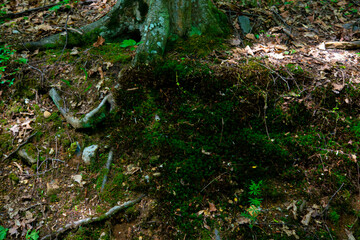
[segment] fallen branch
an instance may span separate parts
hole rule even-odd
[[[141,196],[133,200],[126,202],[121,205],[116,206],[112,208],[107,212],[104,214],[97,217],[91,217],[79,220],[72,223],[66,224],[64,227],[60,228],[55,232],[51,234],[45,236],[40,239],[42,240],[56,238],[61,234],[62,234],[71,229],[77,228],[81,226],[88,225],[95,222],[99,222],[105,220],[109,218],[120,211],[121,210],[131,206],[134,204],[139,202],[145,195],[143,193]]]
[[[343,49],[347,50],[358,49],[360,48],[360,40],[356,41],[350,42],[325,42],[325,47],[331,49]]]
[[[46,10],[57,5],[61,5],[58,3],[53,3],[55,4],[51,4],[44,6],[30,9],[20,12],[16,13],[12,13],[6,14],[0,17],[0,19],[6,19],[11,18],[9,19],[16,18],[17,18],[30,13],[43,10]]]
[[[49,93],[50,96],[59,110],[69,124],[70,123],[75,129],[82,128],[88,128],[92,127],[96,124],[98,123],[106,117],[103,111],[103,107],[105,107],[105,103],[109,103],[110,107],[110,111],[112,111],[115,107],[115,102],[112,95],[110,94],[106,96],[98,106],[90,112],[84,115],[85,116],[79,119],[73,116],[73,114],[69,113],[67,108],[62,107],[63,100],[54,88],[52,88]]]
[[[107,176],[110,170],[111,163],[113,158],[113,150],[111,149],[109,153],[108,158],[106,165],[106,172],[105,172],[101,188],[101,192],[102,192],[105,186],[107,180]]]
[[[37,132],[36,132],[31,135],[21,144],[12,152],[7,156],[4,158],[3,157],[3,161],[4,161],[9,158],[14,154],[23,146],[28,143],[28,142],[31,138],[37,134]]]

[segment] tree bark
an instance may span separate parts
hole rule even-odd
[[[24,46],[29,49],[44,48],[50,48],[64,45],[73,46],[96,41],[97,36],[102,36],[109,42],[127,38],[132,38],[136,40],[141,40],[142,44],[137,49],[137,53],[133,63],[143,62],[142,63],[150,62],[163,55],[169,37],[186,37],[194,35],[203,35],[220,36],[225,35],[228,31],[228,25],[226,16],[221,12],[217,10],[210,0],[118,0],[110,12],[98,21],[82,27],[76,31],[69,31],[48,37],[36,42],[25,43]]]

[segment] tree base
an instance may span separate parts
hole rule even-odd
[[[223,36],[229,33],[226,16],[218,10],[213,5],[210,0],[200,0],[196,1],[182,0],[174,0],[169,3],[165,0],[119,0],[107,15],[95,22],[80,28],[79,30],[68,29],[65,33],[58,34],[42,39],[37,42],[30,42],[23,44],[26,49],[38,49],[60,47],[65,45],[70,47],[95,42],[99,35],[103,37],[108,41],[113,41],[125,36],[139,36],[142,43],[137,49],[133,64],[152,62],[163,55],[169,37],[175,35],[182,37],[197,35]]]

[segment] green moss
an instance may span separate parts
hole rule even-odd
[[[183,54],[192,56],[203,57],[211,53],[215,49],[224,49],[228,47],[224,43],[224,38],[216,37],[209,35],[204,35],[194,34],[186,39],[182,38],[178,38],[174,36],[171,37],[166,47],[166,51],[169,52],[174,51]]]
[[[135,207],[137,206],[132,206],[128,208],[125,210],[125,214],[129,217],[127,218],[134,219],[138,216],[140,215],[140,211]]]
[[[11,173],[8,175],[9,179],[11,179],[14,184],[17,184],[19,182],[19,178],[15,173]]]
[[[68,156],[70,158],[75,155],[75,153],[78,147],[78,143],[77,142],[73,142],[67,150]]]
[[[107,43],[104,45],[100,46],[97,48],[92,48],[89,53],[99,56],[101,56],[105,61],[113,63],[119,62],[122,63],[127,63],[131,61],[131,56],[125,52],[124,53],[125,48],[120,47],[121,43]]]
[[[23,147],[28,155],[32,158],[35,159],[37,158],[37,150],[35,146],[31,143],[29,143],[24,146]]]
[[[55,194],[51,194],[49,197],[50,202],[53,203],[58,202],[59,201],[59,197]]]
[[[8,151],[11,150],[12,146],[12,141],[12,137],[10,133],[1,133],[0,136],[0,155],[4,154]]]
[[[121,170],[119,169],[114,169],[113,172],[118,172],[112,179],[108,180],[107,184],[105,186],[104,190],[101,194],[101,198],[105,201],[111,204],[115,204],[120,200],[124,198],[124,192],[125,191],[119,190],[124,188],[123,183],[127,182],[127,176],[123,174],[123,172],[118,170]],[[98,183],[97,185],[100,189],[103,179],[103,174],[101,174],[98,179]]]

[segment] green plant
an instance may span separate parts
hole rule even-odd
[[[339,222],[340,216],[335,210],[331,210],[333,211],[330,211],[328,215],[330,220],[335,224],[337,224]]]
[[[249,188],[249,194],[254,197],[249,197],[249,200],[250,206],[246,211],[241,214],[242,216],[249,219],[250,221],[250,228],[252,228],[254,223],[255,223],[260,212],[260,207],[263,199],[258,197],[261,195],[261,187],[263,183],[261,179],[258,183],[255,183],[252,179]]]
[[[9,48],[12,46],[8,45],[2,45],[4,46],[0,46],[0,82],[1,84],[8,83],[10,87],[11,86],[12,86],[14,82],[14,78],[13,77],[10,81],[9,79],[5,79],[3,75],[6,75],[5,72],[8,65],[10,64],[12,56],[16,51],[16,50]],[[27,63],[27,59],[23,58],[18,58],[13,61],[21,64],[25,64]],[[14,75],[18,70],[19,69],[15,69],[15,70],[7,74],[9,76]]]
[[[25,238],[27,239],[25,240],[38,240],[39,238],[39,232],[35,230],[31,230],[29,229],[26,234]]]
[[[2,46],[0,46],[0,72],[6,72],[4,71],[6,70],[8,63],[9,65],[11,57],[15,52],[15,50],[10,49],[10,46],[6,45]],[[2,80],[0,83],[3,84],[8,82],[10,87],[13,83],[13,79],[11,80]],[[0,73],[0,80],[2,79],[3,75]]]
[[[70,1],[71,0],[62,0],[64,1],[60,1],[58,5],[52,6],[54,7],[49,8],[49,11],[55,11],[55,12],[63,6],[67,7],[65,8],[70,8],[70,5],[68,5]]]
[[[0,225],[0,240],[4,240],[6,238],[7,232],[9,229],[8,228],[4,228],[4,227]]]
[[[138,44],[135,40],[131,39],[127,39],[129,40],[124,40],[120,45],[120,47],[125,48],[130,47],[131,50],[135,50],[137,46],[140,46],[138,45],[142,44],[142,42],[138,42]]]
[[[0,24],[3,24],[4,22],[3,18],[2,20],[1,18],[5,16],[7,13],[7,9],[5,7],[6,3],[2,3],[1,5],[0,3]]]

